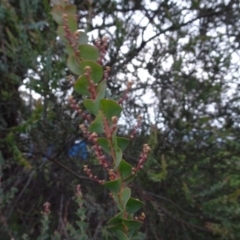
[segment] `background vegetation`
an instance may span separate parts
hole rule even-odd
[[[132,164],[138,160],[139,146],[147,141],[153,150],[150,158],[132,186],[134,195],[145,202],[144,211],[147,217],[142,231],[146,233],[149,239],[240,239],[240,183],[239,78],[240,21],[239,16],[240,6],[238,0],[220,1],[206,0],[184,0],[180,1],[158,0],[127,1],[123,0],[87,1],[75,1],[79,11],[79,28],[88,32],[90,39],[104,36],[108,36],[110,40],[105,64],[111,67],[110,79],[108,80],[109,96],[117,98],[123,94],[124,84],[130,79],[135,82],[125,106],[120,134],[125,135],[134,125],[136,116],[143,115],[143,122],[140,130],[123,157]],[[86,215],[89,226],[87,232],[89,239],[107,239],[107,234],[104,229],[105,223],[113,214],[114,206],[105,189],[89,179],[83,173],[82,167],[86,162],[99,174],[105,174],[92,156],[85,160],[78,157],[69,157],[68,152],[74,141],[82,138],[78,125],[82,119],[72,111],[66,99],[73,90],[66,76],[70,73],[66,67],[66,55],[62,43],[56,36],[56,26],[50,14],[51,4],[46,0],[1,0],[0,7],[0,163],[1,168],[0,215],[0,235],[7,239],[14,235],[17,240],[26,232],[32,239],[39,235],[42,206],[47,201],[51,203],[51,210],[49,232],[58,231],[63,239],[68,239],[64,234],[66,220],[72,223],[76,220],[77,205],[72,199],[76,185],[81,183],[86,210]],[[81,97],[77,96],[80,104]]]

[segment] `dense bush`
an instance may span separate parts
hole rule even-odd
[[[88,32],[90,42],[98,37],[108,36],[109,43],[103,65],[111,67],[107,83],[108,87],[107,98],[119,99],[123,96],[126,84],[130,78],[134,83],[123,106],[123,116],[118,133],[125,137],[136,124],[135,118],[139,115],[143,116],[142,123],[134,139],[124,153],[123,158],[133,165],[137,164],[140,147],[147,141],[153,150],[143,169],[132,184],[132,193],[144,202],[145,221],[141,231],[147,234],[147,239],[239,239],[239,133],[239,95],[238,91],[239,67],[238,63],[240,27],[238,1],[109,1],[75,1],[79,15],[79,28],[84,29]],[[87,177],[83,171],[83,165],[88,164],[99,177],[106,178],[106,174],[93,156],[86,160],[68,157],[68,152],[75,141],[85,138],[78,128],[83,119],[72,110],[67,100],[70,93],[82,108],[83,97],[72,92],[72,80],[67,78],[69,71],[66,67],[67,58],[63,42],[56,35],[56,26],[50,13],[51,7],[47,1],[30,0],[24,1],[3,0],[0,4],[0,36],[1,41],[0,58],[0,84],[1,188],[0,235],[8,239],[12,235],[17,239],[25,233],[30,234],[30,239],[36,237],[43,230],[39,224],[42,218],[45,224],[48,220],[41,212],[44,202],[51,202],[49,234],[57,230],[63,239],[68,220],[75,227],[77,205],[72,199],[76,185],[81,183],[86,212],[88,239],[113,239],[103,227],[114,214],[113,202],[105,189]],[[48,151],[50,146],[54,146],[54,150],[49,156]]]

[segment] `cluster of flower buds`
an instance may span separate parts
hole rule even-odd
[[[90,133],[84,125],[85,124],[80,124],[79,127],[81,130],[83,134],[87,139],[93,143],[92,149],[94,154],[99,161],[100,165],[104,167],[104,168],[108,170],[109,168],[109,163],[105,155],[103,154],[102,149],[98,144],[97,139],[98,141],[98,137],[97,133]]]
[[[99,161],[99,162],[104,168],[108,170],[109,168],[109,163],[105,155],[103,154],[102,149],[98,144],[97,139],[98,136],[97,133],[92,133],[89,137],[88,139],[94,143],[92,144],[94,144],[92,148],[96,157]]]
[[[98,60],[98,62],[101,66],[103,64],[103,60],[105,56],[107,50],[108,44],[108,37],[104,37],[101,39],[98,38],[95,42],[95,45],[98,50],[99,50],[100,54],[100,56]]]
[[[140,216],[138,217],[134,217],[134,219],[140,221],[140,222],[144,222],[144,221],[146,217],[146,215],[142,212]]]
[[[106,117],[104,115],[103,118],[103,126],[104,132],[106,136],[107,139],[111,139],[112,134],[111,133],[111,129],[109,125],[109,123]]]
[[[73,97],[74,96],[69,96],[68,100],[70,104],[70,107],[78,113],[79,115],[83,117],[83,119],[87,120],[89,123],[92,119],[91,118],[91,115],[89,114],[85,114],[79,106],[76,101]]]
[[[50,214],[51,210],[50,212],[50,208],[51,204],[49,202],[45,202],[43,205],[43,209],[44,208],[42,213],[47,215]]]
[[[69,96],[68,100],[70,104],[70,107],[76,111],[80,114],[82,114],[82,111],[76,101],[73,97],[74,96]]]
[[[114,116],[113,116],[111,120],[112,120],[112,125],[110,131],[111,137],[112,135],[116,130],[117,129],[118,117]]]
[[[118,118],[117,116],[113,116],[111,119],[112,125],[111,123],[111,127],[107,119],[106,118],[105,116],[103,119],[103,124],[104,132],[106,136],[106,138],[110,140],[112,136],[112,135],[117,128]]]
[[[88,136],[88,140],[94,143],[95,146],[97,144],[98,134],[95,132],[92,133]]]
[[[128,81],[127,83],[127,87],[125,91],[124,90],[124,94],[123,97],[119,99],[118,103],[121,105],[122,103],[128,99],[128,94],[132,87],[133,83],[132,81]]]
[[[136,168],[132,168],[132,175],[136,174],[137,171],[143,168],[143,165],[147,159],[149,152],[150,154],[151,149],[148,144],[144,144],[143,146],[143,150],[140,156],[140,158],[138,162],[138,164]]]
[[[107,80],[109,76],[109,74],[111,70],[112,69],[108,66],[106,66],[106,68],[104,72],[104,79]]]
[[[97,95],[96,89],[96,85],[95,84],[91,78],[91,68],[90,66],[86,66],[84,69],[85,71],[85,75],[87,79],[88,83],[88,90],[90,93],[91,99],[95,100]]]
[[[137,123],[133,130],[132,129],[132,133],[130,135],[130,139],[133,139],[136,135],[138,128],[141,126],[142,118],[143,117],[139,116],[137,118]]]
[[[109,180],[111,180],[111,181],[116,179],[117,178],[117,174],[116,173],[113,169],[110,169],[108,170]]]
[[[76,55],[77,56],[79,56],[78,46],[79,32],[79,31],[74,32],[76,33],[72,33],[68,25],[68,16],[67,14],[63,14],[63,28],[65,33],[64,36],[68,41],[71,47],[73,48]],[[77,21],[77,14],[75,17]]]
[[[102,180],[98,179],[98,177],[92,173],[91,169],[87,167],[89,166],[88,165],[84,165],[83,171],[91,178],[97,182],[101,184],[105,182],[105,180]]]

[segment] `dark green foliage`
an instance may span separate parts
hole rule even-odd
[[[240,28],[239,15],[239,0],[221,2],[213,1],[148,1],[156,5],[151,5],[142,0],[140,5],[135,1],[95,1],[91,5],[84,1],[75,1],[80,14],[79,27],[88,31],[94,30],[100,38],[107,33],[110,39],[107,58],[104,64],[111,67],[111,71],[107,94],[116,98],[124,95],[123,91],[127,78],[134,79],[135,83],[123,108],[124,124],[119,130],[124,136],[134,124],[132,116],[143,115],[142,126],[136,139],[130,143],[123,157],[133,165],[137,163],[140,146],[147,141],[151,142],[152,153],[143,170],[133,182],[132,193],[144,202],[144,211],[147,217],[141,230],[146,233],[149,240],[156,239],[240,239],[239,210],[239,168],[240,154],[238,62]],[[112,202],[104,188],[89,180],[82,172],[83,162],[79,159],[69,159],[66,155],[69,144],[79,137],[78,125],[83,121],[79,116],[74,118],[69,114],[70,108],[66,101],[67,90],[71,87],[65,77],[68,72],[65,66],[66,59],[62,42],[56,40],[56,29],[50,11],[49,1],[19,1],[1,0],[0,8],[0,146],[4,162],[2,169],[1,188],[5,195],[11,193],[10,188],[18,188],[14,198],[1,210],[1,216],[5,216],[8,226],[0,225],[0,235],[9,238],[8,229],[16,236],[21,236],[26,232],[31,233],[30,240],[39,235],[42,204],[46,201],[51,201],[50,232],[60,228],[59,222],[63,219],[66,210],[68,219],[72,224],[77,218],[74,213],[78,208],[71,200],[75,185],[80,182],[83,186],[83,194],[86,202],[89,239],[114,239],[101,228],[116,211],[112,207]],[[26,87],[39,94],[42,98],[36,101],[28,92],[19,92],[19,87],[27,77]],[[93,158],[86,163],[104,178],[104,173]],[[55,147],[54,155],[46,157],[47,148],[53,143]],[[147,21],[134,20],[133,13],[144,15]],[[140,67],[146,69],[149,75],[144,76],[143,72],[139,72]],[[31,142],[35,145],[33,154],[29,155]],[[82,34],[81,44],[87,44],[86,36]],[[77,95],[78,102],[83,105],[82,97]],[[144,100],[140,97],[146,93],[150,93]],[[101,125],[94,125],[101,133]],[[93,21],[95,16],[99,16],[100,20]],[[26,138],[20,138],[20,134],[25,134]],[[149,32],[148,23],[153,30]],[[97,58],[93,53],[92,60]],[[150,97],[155,100],[149,103]],[[44,156],[48,161],[43,162]],[[60,97],[55,93],[62,93]]]

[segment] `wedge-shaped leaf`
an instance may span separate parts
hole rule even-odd
[[[81,61],[79,65],[79,69],[80,73],[79,75],[81,75],[85,73],[85,67],[88,66],[91,68],[91,77],[94,82],[97,83],[101,81],[103,77],[103,70],[102,66],[97,63],[93,61],[87,60],[83,60],[85,61]]]
[[[58,6],[54,6],[52,10],[51,9],[51,14],[55,22],[59,25],[63,25],[62,16],[63,13],[62,8],[61,10]]]
[[[119,211],[123,211],[124,210],[122,206],[121,201],[120,202],[121,198],[120,200],[119,197],[118,193],[113,193],[113,198],[115,202],[117,205],[117,207]]]
[[[99,57],[99,52],[97,48],[91,45],[87,44],[83,44],[81,45],[80,45],[78,49],[80,53],[80,57],[82,60],[86,60],[97,61]]]
[[[123,208],[125,208],[127,203],[129,200],[131,195],[131,191],[129,187],[126,187],[122,190],[121,195]]]
[[[59,25],[56,32],[57,32],[57,34],[64,43],[67,43],[68,42],[65,37],[64,34],[65,36],[65,30],[64,32],[63,26]]]
[[[68,44],[68,40],[65,37],[65,32],[62,25],[59,25],[56,32],[57,32],[57,34],[64,43]],[[87,44],[88,42],[88,37],[86,33],[82,31],[77,30],[79,37],[79,45],[83,44]],[[67,51],[69,55],[70,55],[69,52],[70,51]],[[72,50],[72,47],[71,48]]]
[[[69,15],[75,15],[77,11],[77,9],[75,5],[69,4],[65,6],[63,10],[63,12]]]
[[[103,99],[104,95],[105,96],[106,87],[106,83],[103,83],[106,81],[102,81],[104,82],[99,83],[97,89],[97,96],[95,100],[94,99],[94,103],[96,106],[95,108],[97,109],[97,113],[100,109],[100,100]]]
[[[139,232],[137,233],[132,236],[132,240],[145,240],[146,236],[147,235],[140,232]]]
[[[132,181],[133,181],[136,176],[136,173],[132,175],[132,166],[123,160],[120,163],[119,168],[121,176],[122,180],[123,178],[123,184],[124,182],[125,186]]]
[[[122,159],[123,154],[121,149],[119,148],[118,148],[115,150],[116,158],[114,169],[117,169],[120,163],[120,162]]]
[[[125,233],[119,230],[117,230],[116,233],[117,238],[120,240],[129,240],[129,239]]]
[[[128,234],[131,236],[137,232],[141,226],[142,224],[142,222],[135,220],[123,219],[122,222],[126,227],[127,225],[128,230]]]
[[[89,128],[90,133],[91,132],[95,132],[99,134],[103,133],[104,132],[103,125],[103,117],[102,112],[99,112],[97,116],[93,122],[91,124]]]
[[[100,137],[98,139],[98,143],[106,153],[110,153],[110,149],[108,139]]]
[[[139,232],[138,235],[142,240],[146,239],[146,234],[145,234],[141,232]]]
[[[82,95],[84,95],[89,96],[90,94],[88,90],[88,81],[85,75],[83,75],[79,77],[76,81],[74,85],[74,90],[78,93]]]
[[[116,233],[116,231],[119,231],[117,230],[124,232],[125,228],[127,228],[123,225],[124,224],[120,222],[120,223],[113,225],[107,227],[108,230],[114,233]]]
[[[130,177],[125,178],[123,182],[124,182],[125,186],[126,185],[132,181],[133,181],[136,176],[136,174],[132,175],[128,176]]]
[[[121,223],[124,216],[124,212],[121,212],[119,213],[107,222],[108,225],[115,225]]]
[[[107,85],[106,84],[106,80],[104,80],[100,82],[97,87],[97,100],[99,100],[99,101],[105,97]]]
[[[80,68],[79,63],[77,59],[74,55],[72,55],[68,57],[67,61],[67,65],[71,72],[77,75],[82,75],[82,72]]]
[[[130,198],[127,203],[126,205],[126,209],[129,214],[133,214],[137,212],[140,208],[141,209],[144,204],[144,203],[136,199],[132,198]]]
[[[96,101],[89,99],[85,99],[83,103],[85,107],[88,111],[96,116],[98,114],[99,110],[99,105]]]
[[[119,118],[122,110],[122,108],[116,101],[108,99],[102,99],[100,103],[101,108],[104,114],[109,121],[111,121],[112,117],[115,116]]]
[[[85,67],[88,66],[91,68],[91,77],[94,82],[97,83],[102,79],[103,75],[103,70],[102,66],[97,63],[93,61],[88,60],[84,61],[80,61],[73,55],[72,55],[68,57],[67,64],[68,67],[74,74],[79,75],[84,75],[85,71]]]
[[[116,137],[117,143],[117,144],[121,149],[123,151],[126,149],[130,141],[128,138],[120,137]]]
[[[75,16],[76,12],[76,6],[74,5],[68,5],[64,7],[62,7],[55,5],[57,6],[54,6],[51,12],[51,14],[53,18],[57,23],[59,25],[63,25],[63,20],[62,18],[63,14],[67,14],[69,16]]]
[[[75,15],[68,15],[68,26],[71,32],[75,32],[78,28],[78,25]]]
[[[117,127],[116,129],[112,134],[112,142],[114,151],[117,151],[119,148],[117,142]]]
[[[70,47],[70,45],[66,43],[66,51],[68,55],[74,55],[74,49],[73,49],[71,45]]]
[[[130,176],[133,176],[131,175],[132,171],[132,167],[133,169],[132,165],[131,165],[124,160],[122,159],[119,165],[119,169],[121,176],[122,179],[124,180]]]
[[[103,185],[109,190],[112,192],[117,193],[120,191],[121,185],[121,180],[120,178],[115,180],[105,182]]]
[[[82,31],[77,30],[79,37],[79,42],[78,40],[79,45],[86,44],[88,43],[88,37],[86,33]]]

